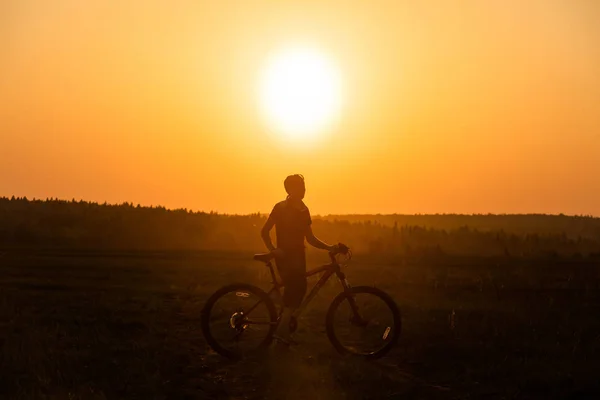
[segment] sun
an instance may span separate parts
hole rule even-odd
[[[275,54],[268,60],[260,81],[260,107],[271,129],[278,135],[296,142],[314,139],[324,133],[338,118],[341,106],[341,81],[339,72],[331,61],[323,54],[315,49],[303,47],[286,49]]]

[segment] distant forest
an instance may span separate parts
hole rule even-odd
[[[259,232],[267,216],[258,213],[247,215],[231,215],[191,211],[184,209],[169,210],[164,207],[147,207],[125,203],[116,205],[54,199],[38,200],[1,197],[0,202],[0,249],[19,248],[59,248],[99,250],[225,250],[264,251]],[[313,230],[318,237],[332,243],[341,241],[350,245],[356,252],[421,257],[445,255],[532,257],[600,257],[600,218],[588,216],[542,215],[465,215],[441,214],[437,215],[334,215],[313,217]]]

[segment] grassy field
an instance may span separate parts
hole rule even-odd
[[[468,398],[598,398],[600,394],[600,292],[598,288],[598,265],[584,259],[568,263],[503,260],[449,260],[430,265],[403,265],[356,256],[346,271],[352,285],[375,285],[391,293],[403,311],[403,333],[396,349],[382,360],[369,363],[336,355],[323,330],[326,306],[340,288],[332,279],[300,322],[297,337],[300,345],[287,355],[271,354],[263,358],[232,363],[209,351],[199,329],[199,313],[206,298],[220,286],[242,280],[268,288],[268,272],[247,253],[138,253],[0,252],[0,398],[112,399],[119,398],[161,399],[259,399]],[[311,259],[311,263],[326,261],[325,253]]]

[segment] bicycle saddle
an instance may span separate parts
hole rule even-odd
[[[263,262],[265,263],[269,261],[273,258],[273,255],[270,253],[262,253],[258,254],[255,254],[253,258],[254,260]]]

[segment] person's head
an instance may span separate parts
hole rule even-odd
[[[287,177],[284,181],[284,186],[289,198],[296,200],[303,200],[306,190],[305,186],[304,177],[299,174],[294,174],[296,175],[291,175]]]

